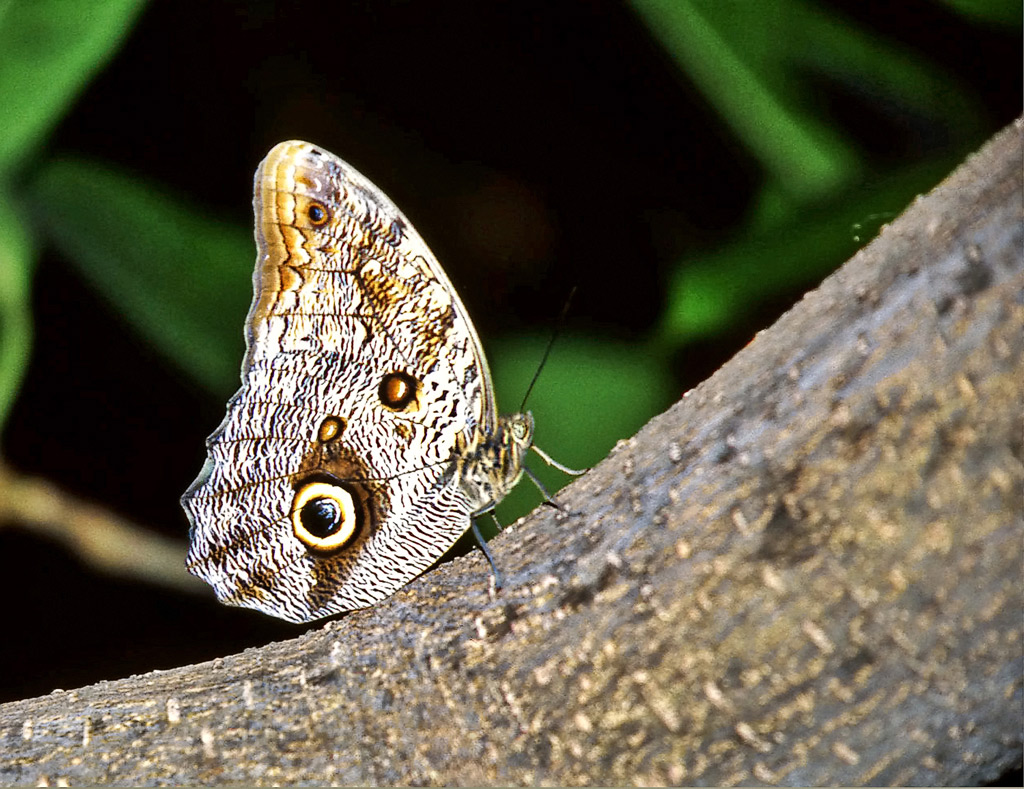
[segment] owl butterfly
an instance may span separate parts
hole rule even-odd
[[[212,585],[220,602],[249,607],[296,623],[375,604],[433,565],[470,526],[473,516],[494,507],[520,479],[535,427],[529,412],[498,417],[487,361],[464,306],[426,243],[387,197],[346,162],[311,144],[294,141],[276,145],[256,170],[254,188],[257,254],[240,389],[228,403],[226,417],[207,441],[208,459],[181,501],[190,521],[189,571]]]

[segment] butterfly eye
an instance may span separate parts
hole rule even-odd
[[[379,387],[379,397],[382,404],[388,408],[397,411],[403,411],[415,400],[419,387],[419,383],[416,379],[404,372],[396,372],[385,375]]]
[[[297,490],[293,503],[291,517],[295,536],[312,552],[318,554],[330,554],[346,546],[360,532],[361,520],[361,510],[351,492],[341,485],[317,481],[308,483]]]
[[[329,213],[327,209],[323,204],[316,202],[311,202],[306,210],[307,216],[312,224],[317,227],[321,226],[327,222],[329,218]]]

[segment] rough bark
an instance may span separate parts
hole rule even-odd
[[[725,366],[558,497],[570,514],[542,510],[493,541],[508,584],[496,597],[489,596],[487,565],[476,553],[438,568],[383,604],[314,629],[300,638],[202,664],[0,706],[1,782],[137,783],[664,784],[977,784],[1021,762],[1024,653],[1022,402],[1024,383],[1024,232],[1022,228],[1022,122],[999,135]]]

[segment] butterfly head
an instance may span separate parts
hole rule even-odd
[[[518,482],[523,472],[523,460],[533,441],[534,421],[530,411],[500,417],[492,434],[479,429],[471,440],[457,442],[455,450],[455,471],[460,488],[469,500],[473,513],[478,514],[490,510],[504,498]]]

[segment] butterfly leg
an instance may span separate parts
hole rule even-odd
[[[555,509],[564,515],[572,514],[554,499],[549,493],[546,488],[537,476],[528,468],[524,464],[523,470],[539,491],[543,497],[543,504]]]
[[[564,512],[564,510],[551,496],[541,481],[529,468],[524,465],[523,471],[540,492],[544,500],[544,504]]]
[[[485,540],[483,539],[478,527],[475,517],[471,520],[471,530],[478,547],[484,555],[488,562],[492,573],[492,578],[495,590],[501,589],[504,584],[503,577],[494,560]],[[491,517],[497,520],[492,511],[490,511]],[[497,525],[500,531],[500,524]]]

